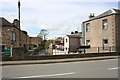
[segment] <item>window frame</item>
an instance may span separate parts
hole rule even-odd
[[[66,39],[66,44],[68,41],[68,39]]]
[[[103,50],[108,50],[109,48],[109,43],[108,39],[103,39]],[[107,43],[104,41],[107,40]]]
[[[87,23],[86,26],[86,32],[90,32],[90,23]]]
[[[11,41],[16,41],[16,32],[13,32],[12,30],[11,35]]]
[[[86,45],[90,45],[90,40],[86,40]]]
[[[103,30],[107,30],[108,28],[108,19],[104,19],[103,21],[102,19],[102,28]]]

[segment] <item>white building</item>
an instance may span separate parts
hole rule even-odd
[[[81,33],[77,33],[77,34],[66,35],[64,38],[64,52],[67,53],[73,53],[71,52],[76,53],[77,52],[82,42],[81,41]]]

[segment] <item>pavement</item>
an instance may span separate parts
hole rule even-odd
[[[101,57],[96,57],[82,58],[73,58],[61,59],[57,59],[43,60],[32,60],[18,61],[4,61],[0,62],[1,65],[2,63],[2,66],[13,65],[21,65],[34,64],[44,64],[53,63],[57,63],[70,62],[80,61],[84,61],[97,60],[110,59],[120,58],[117,56],[103,56]]]

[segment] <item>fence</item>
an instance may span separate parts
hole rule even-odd
[[[60,49],[56,48],[57,49],[52,49],[50,48],[46,50],[46,54],[49,53],[47,54],[56,55],[69,54],[78,54],[82,53],[80,54],[85,53],[98,53],[111,52],[120,52],[120,47],[117,48],[113,46],[111,47],[105,47],[107,48],[102,47],[98,47],[84,48],[83,49],[77,48],[72,48],[74,47],[70,48],[64,48]]]
[[[101,47],[92,47],[88,49],[84,49],[86,50],[86,53],[97,53],[110,52],[116,52],[116,50],[117,52],[116,47],[105,47],[107,48]]]

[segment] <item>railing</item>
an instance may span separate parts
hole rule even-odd
[[[89,53],[98,53],[111,52],[120,52],[120,47],[117,48],[113,46],[111,47],[106,47],[108,48],[100,47],[94,47],[81,49],[72,47],[73,48],[65,48],[59,49],[55,48],[57,49],[52,49],[50,48],[45,50],[46,56],[47,54],[47,53],[51,55],[56,55],[69,54],[76,54]]]
[[[116,52],[116,50],[117,52],[116,47],[106,47],[108,48],[100,47],[92,47],[88,49],[84,49],[86,50],[86,53],[96,53],[109,52]]]

